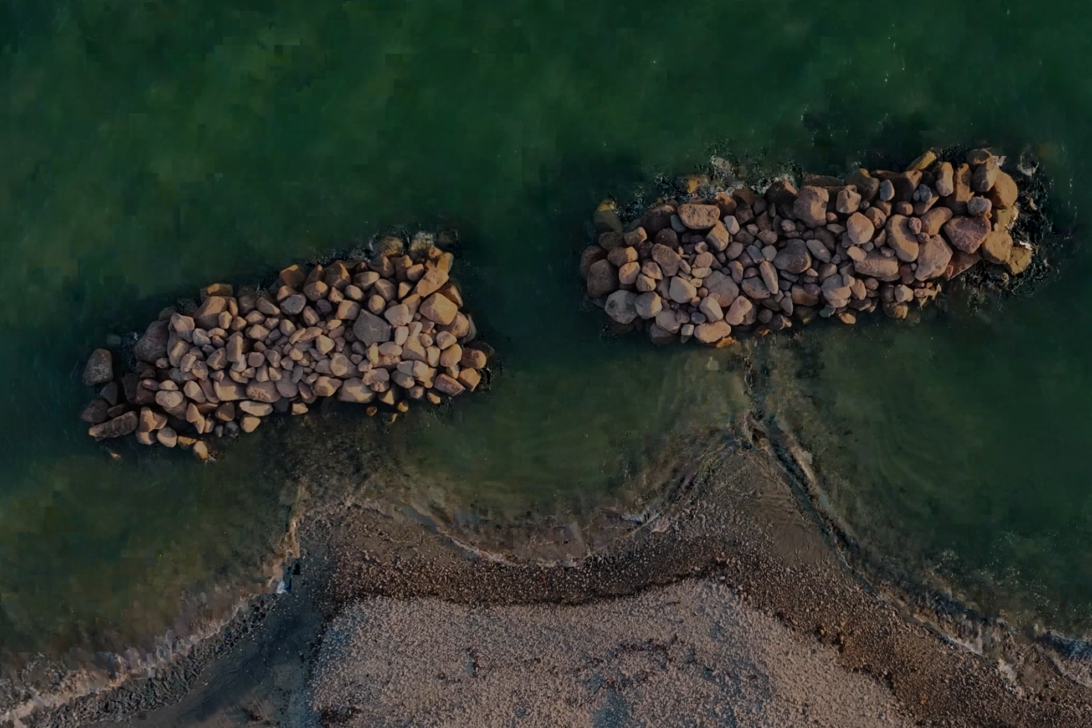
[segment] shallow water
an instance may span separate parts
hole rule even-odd
[[[237,280],[345,247],[388,225],[446,223],[460,227],[465,250],[457,269],[476,319],[504,361],[492,391],[439,415],[410,414],[377,441],[425,499],[514,513],[530,507],[580,514],[632,487],[655,489],[642,475],[674,441],[715,431],[744,405],[728,359],[712,376],[706,352],[657,351],[600,337],[601,316],[582,309],[573,258],[583,243],[581,226],[598,199],[663,174],[687,172],[717,150],[771,169],[790,162],[815,172],[840,171],[860,160],[910,158],[927,145],[991,141],[1015,152],[1030,143],[1057,184],[1057,207],[1068,221],[1086,205],[1092,93],[1084,80],[1092,6],[1059,0],[987,8],[930,0],[906,6],[779,0],[748,11],[710,2],[674,9],[659,3],[432,2],[351,4],[327,2],[141,4],[36,0],[7,3],[0,16],[0,334],[3,341],[0,443],[6,469],[0,485],[0,642],[17,652],[74,647],[105,649],[167,626],[175,599],[219,579],[247,580],[284,526],[286,479],[276,456],[280,428],[204,467],[181,455],[120,449],[118,462],[86,438],[75,417],[88,395],[77,379],[82,358],[111,331],[141,327],[163,304],[212,280]],[[1013,603],[1062,626],[1084,629],[1092,584],[1087,569],[1092,504],[1086,486],[1088,343],[1085,337],[1088,257],[1078,249],[1034,298],[913,328],[889,325],[810,331],[822,365],[803,385],[819,392],[812,439],[828,428],[833,500],[866,546],[923,574],[942,567],[989,610]]]

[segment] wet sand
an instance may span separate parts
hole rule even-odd
[[[761,429],[745,426],[708,455],[663,513],[608,548],[575,564],[517,564],[473,554],[444,534],[375,504],[334,504],[314,510],[300,528],[304,555],[291,594],[264,597],[225,632],[153,679],[131,682],[108,694],[79,699],[61,710],[39,715],[35,726],[125,726],[628,725],[818,725],[1071,726],[1092,724],[1092,692],[1061,677],[1047,654],[1027,645],[1013,647],[1009,664],[982,657],[910,617],[894,594],[849,572],[833,541]]]

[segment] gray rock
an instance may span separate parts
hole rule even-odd
[[[588,275],[586,281],[586,288],[588,296],[592,298],[598,298],[606,295],[617,289],[619,283],[615,267],[608,261],[604,259],[594,262],[589,268]]]
[[[86,364],[82,376],[83,383],[88,386],[97,386],[110,382],[113,378],[113,364],[112,353],[107,349],[100,348],[93,351]]]
[[[985,216],[992,210],[992,203],[988,198],[976,196],[970,199],[967,203],[967,210],[969,215],[974,216]]]
[[[832,255],[829,249],[825,246],[821,240],[810,238],[805,243],[810,253],[817,259],[825,263],[830,263]]]
[[[803,240],[795,239],[789,241],[785,247],[777,253],[772,264],[779,270],[794,274],[801,274],[811,267],[812,261],[807,244]]]
[[[770,292],[762,280],[758,275],[753,277],[744,279],[741,287],[744,295],[752,299],[759,300],[770,297]]]
[[[863,276],[870,276],[883,281],[897,280],[899,276],[899,261],[894,257],[887,257],[881,254],[873,252],[867,254],[864,260],[854,262],[854,269],[857,274]]]
[[[766,288],[771,295],[776,295],[779,291],[779,281],[776,269],[770,261],[766,260],[761,260],[758,266],[760,276]]]
[[[889,180],[884,180],[880,183],[879,190],[879,197],[881,201],[890,202],[895,196],[895,191],[893,183]]]
[[[109,419],[108,411],[110,407],[109,403],[100,398],[96,398],[85,407],[80,416],[80,419],[88,424],[97,425],[102,423]]]
[[[139,360],[154,364],[158,359],[167,357],[167,346],[169,338],[169,329],[167,321],[153,321],[146,329],[144,333],[134,346],[133,353]]]
[[[631,291],[617,291],[608,296],[605,306],[606,313],[615,321],[621,324],[628,324],[638,317],[638,312],[635,305],[638,295]]]
[[[98,440],[121,437],[135,432],[138,426],[138,414],[134,411],[130,411],[103,423],[92,426],[89,430],[89,435]]]
[[[357,340],[361,342],[366,346],[387,342],[391,339],[392,328],[387,321],[368,311],[361,311],[353,325],[353,333]]]
[[[646,292],[637,296],[634,302],[634,306],[639,316],[643,319],[651,319],[656,317],[663,309],[663,304],[662,300],[658,294],[654,292]]]
[[[669,285],[669,295],[672,300],[678,303],[689,303],[697,294],[697,290],[693,284],[677,276],[670,278]]]
[[[699,303],[699,310],[705,317],[707,322],[715,322],[723,319],[723,311],[717,299],[712,295],[708,295]]]
[[[703,280],[703,286],[708,291],[708,295],[713,297],[718,303],[722,309],[727,308],[739,296],[739,287],[732,278],[719,271],[714,271]]]
[[[739,326],[744,324],[753,310],[753,303],[745,296],[738,296],[734,302],[732,302],[724,316],[724,321],[732,326]]]

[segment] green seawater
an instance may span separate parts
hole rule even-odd
[[[140,328],[164,305],[214,280],[246,281],[289,263],[329,255],[391,225],[457,226],[464,244],[457,270],[475,319],[504,362],[491,390],[441,414],[413,412],[388,430],[372,427],[375,451],[395,451],[411,486],[502,513],[557,503],[577,517],[599,502],[656,485],[641,475],[687,438],[707,437],[748,406],[728,355],[604,339],[599,312],[584,310],[574,268],[586,219],[599,198],[699,166],[715,151],[763,168],[840,173],[856,163],[911,158],[930,145],[991,143],[1014,154],[1030,145],[1055,183],[1053,206],[1066,221],[1079,223],[1089,197],[1092,97],[1088,67],[1092,5],[1064,0],[979,4],[933,0],[905,4],[782,0],[762,3],[452,2],[157,2],[9,0],[0,9],[0,419],[0,642],[7,657],[45,651],[120,649],[166,630],[182,600],[221,584],[251,582],[284,527],[288,506],[278,447],[292,427],[323,427],[323,420],[284,423],[233,445],[216,463],[202,465],[180,453],[117,446],[118,460],[90,440],[76,417],[90,394],[78,380],[83,360],[109,333]],[[1092,625],[1092,484],[1087,463],[1092,430],[1089,257],[1079,226],[1046,283],[1029,298],[990,302],[974,313],[935,318],[913,328],[882,320],[851,329],[820,325],[804,335],[817,355],[804,374],[784,342],[762,343],[783,381],[785,417],[810,433],[836,508],[874,557],[922,575],[940,572],[990,614],[1019,613],[1080,635]]]

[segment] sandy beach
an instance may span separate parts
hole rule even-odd
[[[263,597],[224,632],[152,679],[131,682],[112,692],[84,698],[32,721],[34,726],[252,726],[539,725],[942,726],[1077,726],[1092,720],[1092,692],[1062,677],[1048,656],[1029,645],[1012,645],[1013,663],[978,655],[913,618],[891,591],[853,575],[761,429],[743,425],[695,471],[661,515],[602,551],[572,564],[518,564],[472,554],[442,533],[375,507],[333,506],[319,509],[300,526],[304,557],[289,594]]]

